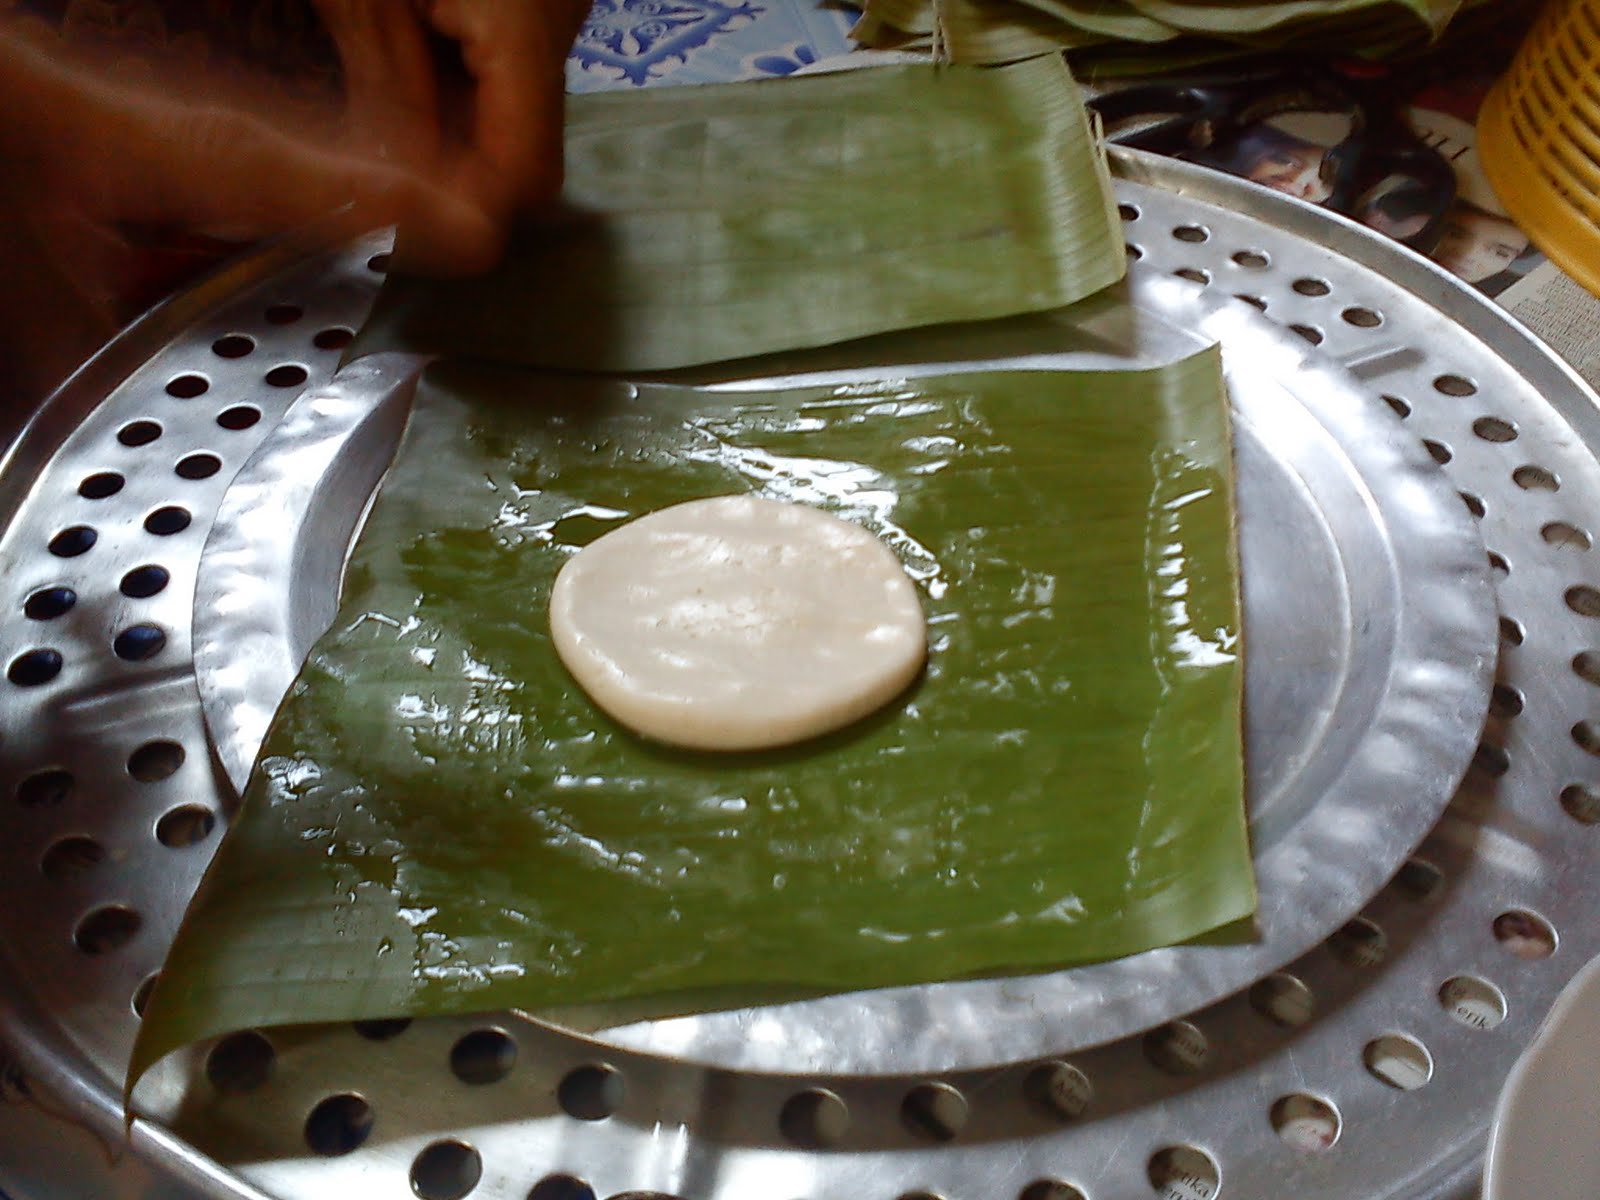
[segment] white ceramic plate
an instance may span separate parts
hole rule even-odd
[[[1593,1200],[1600,1192],[1600,958],[1591,961],[1560,994],[1536,1037],[1511,1071],[1496,1108],[1484,1173],[1484,1200]]]

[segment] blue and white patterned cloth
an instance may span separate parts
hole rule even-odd
[[[568,91],[578,93],[662,84],[690,84],[787,75],[812,64],[847,53],[852,45],[846,34],[857,15],[836,0],[596,0],[566,68]]]

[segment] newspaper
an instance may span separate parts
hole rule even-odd
[[[1590,386],[1600,390],[1600,299],[1583,288],[1555,264],[1547,261],[1532,270],[1522,279],[1497,297],[1498,302],[1562,357]]]
[[[1471,70],[1377,66],[1366,63],[1256,59],[1235,74],[1225,68],[1199,80],[1170,78],[1135,81],[1098,93],[1097,102],[1126,121],[1134,103],[1173,109],[1129,130],[1112,127],[1111,137],[1229,172],[1347,216],[1408,245],[1486,295],[1497,296],[1540,264],[1544,257],[1507,214],[1487,180],[1477,154],[1476,118],[1483,100],[1506,62],[1476,63]]]

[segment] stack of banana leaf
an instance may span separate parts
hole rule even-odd
[[[1236,3],[1231,0],[865,0],[863,16],[852,35],[866,46],[882,49],[930,50],[953,62],[1005,63],[1052,51],[1067,51],[1082,78],[1176,69],[1263,51],[1278,51],[1391,58],[1426,50],[1455,22],[1493,4],[1493,0],[1274,0],[1264,3]]]

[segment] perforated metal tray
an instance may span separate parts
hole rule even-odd
[[[1465,1196],[1496,1087],[1563,981],[1600,946],[1600,932],[1586,926],[1600,810],[1596,569],[1583,516],[1600,496],[1600,425],[1591,394],[1529,336],[1442,274],[1349,224],[1244,184],[1172,163],[1118,156],[1130,240],[1148,270],[1189,272],[1217,292],[1248,294],[1386,398],[1466,494],[1497,568],[1503,655],[1488,732],[1465,784],[1416,857],[1327,943],[1237,995],[1141,1037],[1057,1059],[1031,1057],[995,1069],[851,1079],[694,1067],[524,1026],[489,1028],[467,1019],[235,1039],[166,1071],[154,1103],[169,1125],[135,1124],[140,1167],[216,1195],[395,1194],[566,1197],[649,1189],[687,1197],[1070,1197]],[[372,290],[364,256],[305,262],[289,249],[187,298],[81,376],[13,451],[0,475],[12,616],[0,623],[0,651],[25,680],[53,663],[27,651],[54,647],[63,663],[50,683],[6,686],[0,754],[9,835],[0,851],[6,1036],[18,1074],[108,1138],[120,1134],[116,1085],[135,1023],[130,1006],[156,963],[225,815],[227,787],[206,743],[189,659],[189,607],[202,540],[229,478],[297,391],[327,380],[334,356],[313,335],[356,321]],[[65,585],[78,594],[72,610],[49,620],[22,616],[26,598]],[[142,564],[165,568],[166,588],[143,598],[122,591],[123,574]],[[60,532],[93,527],[95,546],[70,558],[46,549]]]

